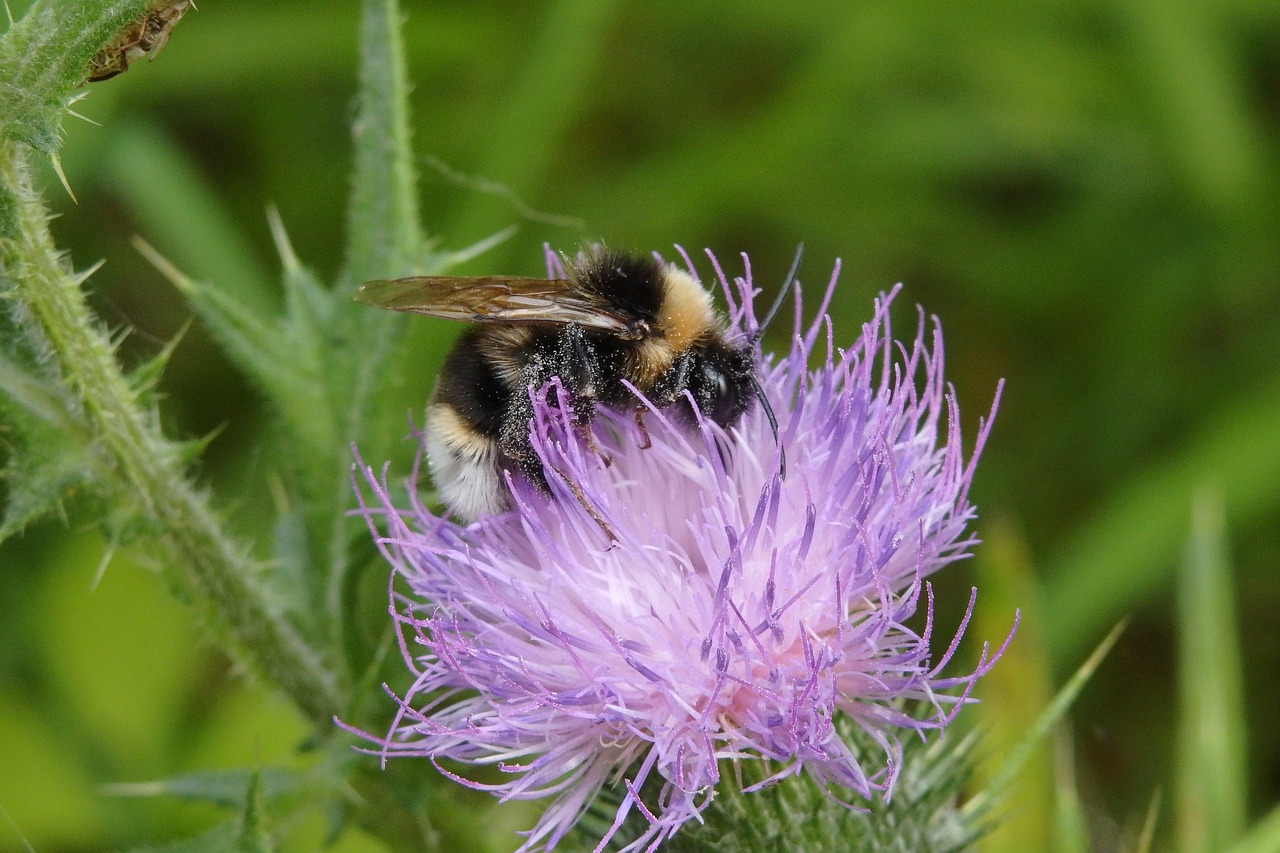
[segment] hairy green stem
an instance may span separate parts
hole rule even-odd
[[[412,273],[421,260],[423,246],[417,199],[417,180],[412,149],[408,100],[409,87],[401,34],[401,14],[397,0],[369,0],[363,3],[360,30],[360,89],[357,118],[353,124],[354,162],[348,216],[348,240],[344,286],[353,291],[356,284],[364,280]]]
[[[282,689],[311,720],[325,724],[340,708],[337,686],[315,653],[274,605],[255,576],[256,568],[246,549],[225,533],[205,498],[188,480],[176,445],[162,437],[152,413],[139,404],[136,392],[118,366],[108,336],[86,304],[76,276],[56,248],[47,227],[48,215],[31,178],[31,149],[20,142],[0,142],[0,184],[9,206],[5,231],[0,236],[0,275],[12,282],[12,298],[21,301],[65,380],[82,402],[86,425],[111,457],[111,471],[121,492],[132,496],[135,511],[154,533],[162,553],[161,570],[173,588],[194,605],[223,646],[248,668]]]
[[[354,161],[349,205],[346,268],[337,288],[348,294],[363,280],[416,273],[424,247],[417,200],[417,183],[410,140],[409,89],[401,32],[401,14],[397,0],[364,0],[360,26],[360,82],[357,118],[353,124]],[[400,321],[375,312],[359,310],[355,316],[355,334],[364,344],[337,413],[344,423],[340,463],[334,469],[334,494],[350,496],[350,443],[366,437],[360,426],[369,420],[397,335],[392,331]],[[332,518],[325,606],[333,649],[345,649],[350,609],[351,558],[349,548],[349,520],[337,511]]]

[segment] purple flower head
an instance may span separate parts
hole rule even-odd
[[[509,798],[555,797],[520,849],[553,848],[605,785],[624,784],[626,791],[609,839],[634,808],[649,821],[649,829],[626,849],[651,849],[704,809],[729,762],[768,761],[766,785],[799,772],[863,798],[891,792],[900,764],[899,735],[944,727],[995,657],[967,675],[942,677],[960,634],[936,658],[931,652],[932,590],[924,578],[969,552],[974,511],[966,496],[991,419],[981,422],[970,459],[962,455],[957,403],[944,382],[941,331],[921,313],[911,343],[893,340],[888,314],[896,290],[876,301],[873,316],[851,349],[838,349],[826,312],[839,270],[838,264],[815,322],[806,329],[797,315],[789,353],[759,358],[759,381],[777,417],[777,437],[758,403],[728,431],[705,418],[692,425],[668,411],[598,412],[588,440],[566,412],[537,395],[531,443],[544,465],[551,494],[513,477],[514,510],[464,526],[426,510],[410,487],[407,509],[396,508],[383,480],[365,472],[377,502],[364,512],[386,519],[379,544],[407,591],[393,592],[392,611],[401,625],[403,655],[414,676],[389,735],[376,739],[384,756],[428,756],[461,782]],[[756,335],[750,267],[731,284],[712,257],[736,334]],[[883,755],[854,754],[834,722],[844,714],[882,747]],[[511,778],[484,786],[448,770],[461,764],[497,765]],[[646,780],[661,794],[640,800]]]

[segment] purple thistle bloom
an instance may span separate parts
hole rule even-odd
[[[385,756],[424,756],[438,762],[499,766],[511,779],[485,785],[448,773],[462,783],[513,799],[555,797],[520,849],[554,848],[604,786],[623,781],[627,793],[601,849],[634,807],[649,821],[649,829],[626,849],[652,849],[708,805],[727,761],[764,760],[771,774],[757,788],[803,771],[820,784],[848,789],[858,798],[889,795],[901,765],[899,735],[944,727],[1003,648],[967,675],[941,677],[973,609],[938,661],[931,655],[932,591],[925,577],[969,553],[974,510],[966,497],[991,419],[982,420],[970,459],[962,455],[957,405],[944,381],[941,330],[921,313],[912,344],[892,339],[888,307],[898,290],[882,297],[852,349],[836,349],[826,312],[839,270],[838,263],[814,324],[801,327],[798,288],[791,350],[783,359],[760,358],[759,377],[779,422],[777,440],[758,403],[727,432],[708,419],[691,427],[650,406],[641,429],[634,414],[599,410],[588,443],[561,408],[537,403],[531,441],[547,472],[552,495],[513,477],[514,510],[464,527],[421,506],[410,483],[408,509],[397,509],[384,482],[365,470],[377,503],[364,514],[386,519],[379,546],[409,591],[391,596],[404,656],[415,678],[385,739],[369,735]],[[734,329],[748,337],[757,331],[749,269],[731,285],[712,256]],[[847,715],[883,749],[883,756],[856,755],[835,727],[836,714]],[[641,802],[638,791],[656,772],[662,785],[656,801]],[[923,629],[906,624],[923,608]],[[815,349],[824,356],[815,371],[808,368]]]

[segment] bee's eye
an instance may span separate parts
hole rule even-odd
[[[723,426],[731,426],[742,413],[746,403],[746,398],[742,383],[725,371],[724,366],[705,358],[700,361],[690,389],[693,393],[704,416]]]

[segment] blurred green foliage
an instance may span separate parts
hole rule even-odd
[[[1131,843],[1156,791],[1165,791],[1157,847],[1172,839],[1178,714],[1175,582],[1188,540],[1194,494],[1207,487],[1221,494],[1240,633],[1250,822],[1280,799],[1280,736],[1272,723],[1280,703],[1280,465],[1280,7],[1271,0],[806,3],[407,2],[404,6],[423,224],[449,248],[461,248],[517,222],[519,233],[462,271],[539,273],[543,242],[567,249],[597,238],[624,249],[748,251],[758,284],[776,287],[802,241],[810,293],[843,257],[842,287],[832,310],[839,340],[852,341],[875,293],[903,280],[902,323],[915,302],[941,317],[966,426],[971,430],[1001,375],[1007,391],[975,485],[983,535],[999,530],[999,550],[976,561],[984,571],[1012,571],[1023,596],[978,603],[997,625],[1021,604],[1027,640],[1044,652],[1004,662],[1033,698],[1064,677],[1124,614],[1133,621],[1074,709],[1077,788],[1096,849]],[[265,311],[282,299],[264,208],[277,207],[299,258],[330,281],[341,265],[355,83],[357,3],[204,1],[182,21],[159,59],[90,89],[76,110],[102,126],[68,119],[60,158],[80,203],[64,198],[49,175],[55,234],[79,267],[107,259],[89,286],[108,325],[132,329],[121,358],[141,364],[189,321],[190,306],[127,242],[139,233],[187,273]],[[157,842],[208,824],[206,808],[104,796],[99,786],[216,767],[286,763],[306,730],[282,701],[242,681],[127,552],[116,556],[94,587],[104,544],[91,532],[46,521],[0,549],[0,802],[36,850],[87,850]],[[253,541],[269,540],[274,468],[260,401],[197,323],[184,338],[162,383],[164,419],[181,438],[222,430],[203,455],[200,471],[231,526]],[[418,411],[456,327],[420,321],[404,372],[403,410]],[[975,577],[964,567],[939,584],[962,592]],[[0,825],[0,849],[18,848],[18,834]],[[352,831],[338,843],[358,850],[364,842]]]

